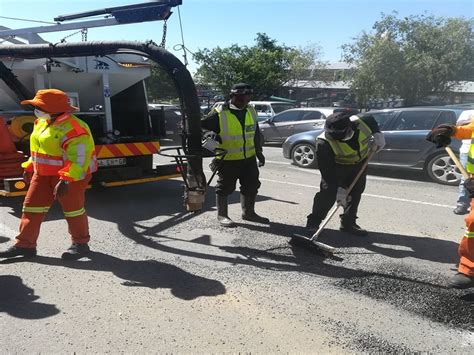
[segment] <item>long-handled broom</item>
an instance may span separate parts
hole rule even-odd
[[[338,202],[332,209],[329,213],[327,217],[323,220],[318,229],[313,235],[309,238],[300,234],[293,234],[289,242],[291,244],[297,246],[308,247],[322,252],[325,254],[334,254],[337,249],[333,247],[318,241],[317,240],[319,236],[329,222],[342,204]],[[348,196],[355,185],[366,168],[369,162],[373,156],[376,152],[376,148],[377,147],[373,146],[370,151],[368,157],[360,169],[358,173],[350,185],[347,189],[347,194]]]

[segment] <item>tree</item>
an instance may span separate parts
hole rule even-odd
[[[405,99],[405,105],[410,106],[431,95],[446,96],[452,87],[462,80],[469,80],[474,72],[474,40],[472,28],[472,21],[460,18],[439,18],[423,15],[406,17],[402,19],[397,18],[398,13],[388,15],[382,14],[382,19],[374,24],[372,33],[363,32],[352,44],[347,44],[343,46],[345,60],[356,66],[352,84],[352,90],[355,94],[359,103],[364,104],[371,98],[388,98],[392,96],[398,96]]]
[[[255,92],[254,97],[259,98],[267,97],[277,92],[284,84],[301,78],[308,69],[321,65],[318,61],[319,49],[315,46],[302,49],[291,48],[284,45],[278,45],[276,40],[270,38],[265,34],[257,33],[256,44],[251,47],[234,44],[226,48],[203,49],[196,52],[194,56],[195,61],[200,65],[197,70],[196,77],[197,81],[203,84],[210,84],[218,89],[225,95],[229,94],[232,84],[239,82],[244,82],[253,86]]]
[[[147,79],[146,84],[148,94],[148,98],[152,101],[161,101],[178,100],[179,97],[174,83],[172,79],[168,73],[157,64],[153,63],[151,69],[151,76]]]

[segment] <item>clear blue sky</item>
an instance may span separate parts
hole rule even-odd
[[[328,61],[338,61],[341,56],[340,45],[350,42],[363,30],[369,31],[382,12],[389,13],[395,10],[402,16],[414,15],[423,13],[437,16],[474,18],[474,0],[468,0],[183,0],[183,4],[180,8],[185,44],[192,52],[204,48],[225,47],[231,44],[252,45],[258,32],[264,32],[274,39],[289,46],[302,47],[315,44],[321,46],[323,54],[322,59]],[[0,16],[49,21],[59,15],[148,1],[141,0],[0,0]],[[153,40],[160,44],[162,33],[162,22],[151,22],[147,23],[89,29],[88,40]],[[173,51],[173,45],[181,43],[178,13],[176,8],[168,23],[167,49],[182,60],[182,52]],[[15,28],[34,27],[42,24],[8,20],[0,18],[0,25]],[[55,42],[73,31],[42,35],[46,40]],[[80,41],[80,35],[76,35],[69,40]],[[189,70],[194,71],[195,66],[192,62]]]

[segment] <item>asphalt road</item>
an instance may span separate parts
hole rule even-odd
[[[340,353],[383,352],[472,353],[474,346],[474,291],[457,291],[446,288],[448,278],[455,270],[458,243],[463,232],[463,217],[452,214],[457,194],[456,187],[443,186],[424,181],[418,174],[390,173],[372,170],[360,208],[358,223],[372,232],[368,237],[355,237],[339,232],[337,218],[331,221],[320,240],[338,248],[338,255],[328,258],[303,248],[291,247],[287,242],[293,233],[302,233],[320,177],[317,171],[297,169],[282,157],[280,146],[264,147],[268,162],[261,172],[262,185],[256,211],[270,218],[270,226],[241,221],[238,192],[231,197],[230,215],[238,224],[238,228],[226,229],[217,227],[213,188],[209,188],[204,213],[185,214],[182,204],[182,183],[178,180],[135,186],[89,191],[86,206],[90,219],[92,253],[89,259],[73,262],[63,262],[59,256],[68,246],[67,228],[58,205],[51,209],[43,225],[36,259],[0,262],[0,353],[180,352]],[[22,199],[2,199],[0,203],[0,248],[6,248],[18,227]]]

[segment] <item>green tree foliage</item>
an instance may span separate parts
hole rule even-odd
[[[405,105],[412,105],[431,95],[445,96],[459,81],[472,79],[474,71],[474,40],[472,28],[473,21],[460,18],[438,18],[424,15],[407,17],[399,19],[396,12],[390,15],[382,14],[382,19],[374,24],[372,33],[363,32],[352,44],[347,44],[343,46],[345,60],[357,67],[353,78],[352,89],[356,95],[359,103],[364,104],[370,98],[387,98],[393,96],[398,96],[405,99]]]
[[[196,75],[197,81],[202,84],[208,84],[219,89],[225,95],[229,94],[232,84],[240,82],[244,82],[253,86],[255,92],[254,97],[259,98],[267,97],[277,92],[280,87],[289,82],[302,78],[308,69],[322,64],[318,63],[319,50],[315,46],[302,49],[291,48],[284,45],[278,45],[276,40],[269,38],[266,34],[258,33],[255,45],[250,47],[234,44],[226,48],[203,49],[195,53],[194,58],[199,65]]]
[[[158,102],[171,101],[176,102],[179,100],[175,85],[171,78],[169,74],[157,64],[153,63],[151,69],[151,74],[146,83],[148,98],[151,102]]]

